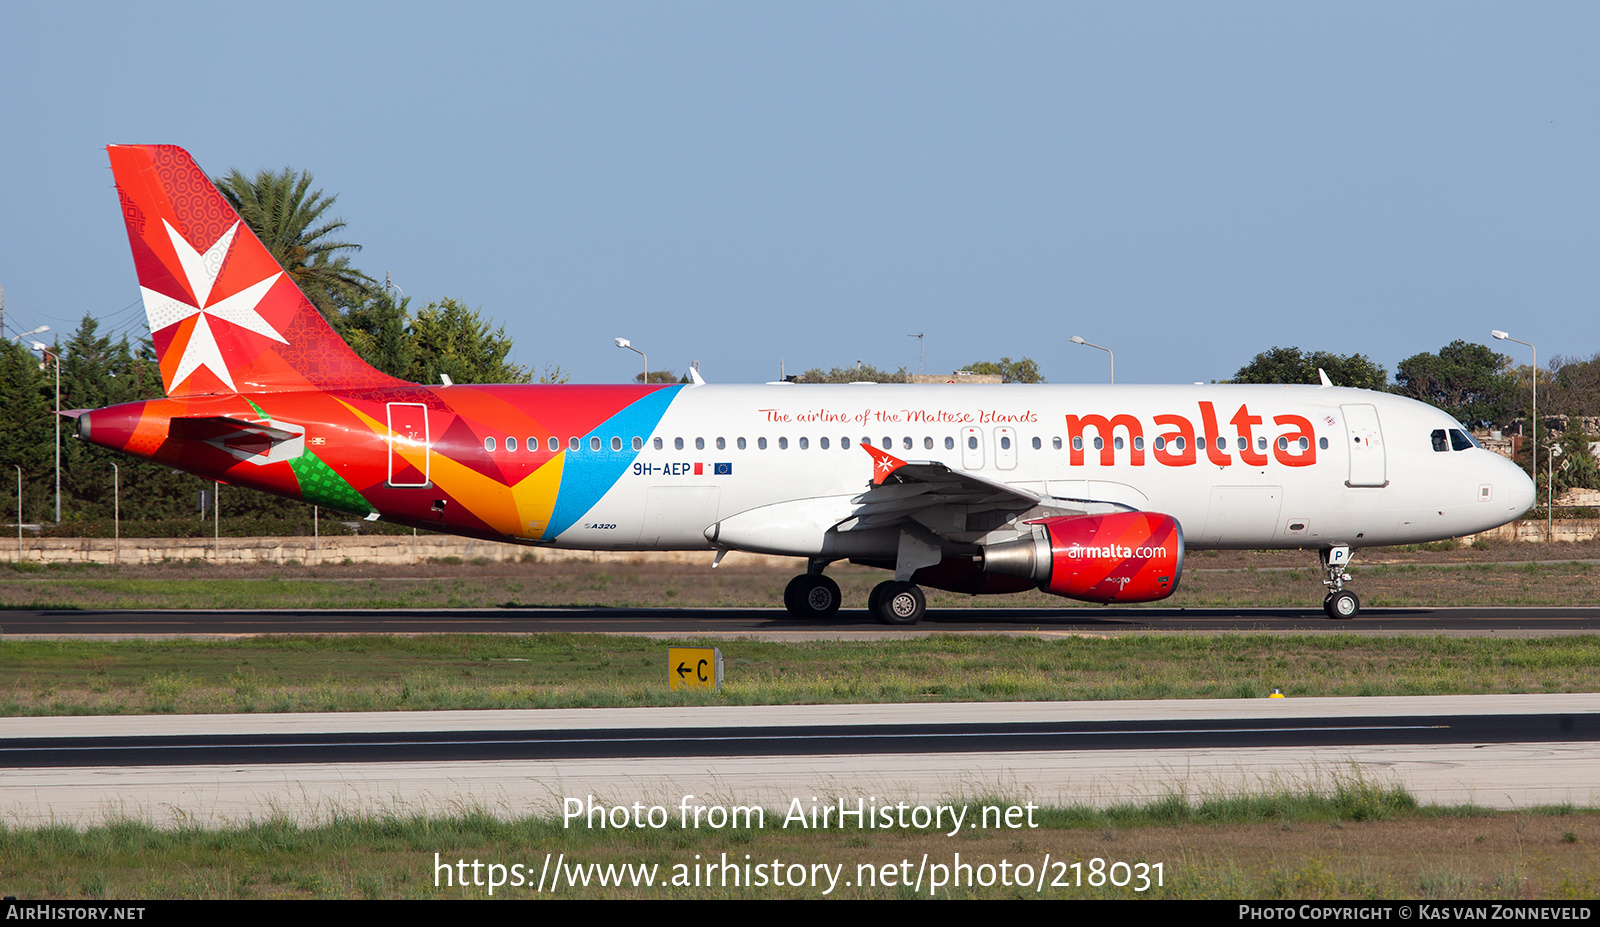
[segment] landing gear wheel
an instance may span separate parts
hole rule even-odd
[[[1330,593],[1324,601],[1324,610],[1329,619],[1342,620],[1353,619],[1359,611],[1360,607],[1359,599],[1353,592],[1346,590]]]
[[[824,619],[832,617],[839,610],[841,599],[840,589],[832,579],[820,574],[803,574],[791,580],[784,592],[784,604],[791,616],[800,619]]]
[[[868,611],[875,619],[879,617],[879,611],[882,599],[894,582],[892,580],[879,583],[870,591],[867,606]]]
[[[918,623],[926,610],[925,596],[919,586],[911,582],[893,581],[879,585],[882,592],[877,595],[877,603],[874,613],[880,622],[891,625],[912,625]]]

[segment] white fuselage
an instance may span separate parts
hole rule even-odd
[[[1173,515],[1192,549],[1364,547],[1430,541],[1483,531],[1512,520],[1533,504],[1533,483],[1515,464],[1477,446],[1437,449],[1439,436],[1463,427],[1438,409],[1401,397],[1356,389],[1301,386],[786,385],[696,386],[680,390],[628,469],[584,516],[547,544],[582,549],[740,549],[801,556],[893,557],[896,531],[842,533],[872,482],[872,457],[859,446],[866,441],[906,461],[934,461],[1040,498],[1043,508],[1091,512],[1137,509]],[[989,533],[940,531],[955,545],[989,543],[1020,530],[1009,524]]]

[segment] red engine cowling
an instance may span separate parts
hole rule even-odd
[[[1033,537],[988,546],[984,550],[983,570],[1037,580],[1042,590],[1070,598],[1098,602],[1140,602],[1164,599],[1176,590],[1182,570],[1184,551],[1182,528],[1172,516],[1147,512],[1121,512],[1102,515],[1064,516],[1030,522],[1038,528]]]

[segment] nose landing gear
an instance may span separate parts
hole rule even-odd
[[[1343,588],[1343,584],[1353,578],[1344,570],[1354,555],[1349,545],[1340,545],[1331,548],[1318,550],[1319,558],[1325,577],[1323,583],[1329,590],[1324,600],[1323,609],[1328,618],[1338,620],[1354,619],[1360,609],[1360,602],[1356,594]]]

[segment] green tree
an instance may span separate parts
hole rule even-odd
[[[1509,370],[1510,358],[1494,352],[1485,345],[1457,340],[1433,353],[1424,353],[1405,359],[1397,367],[1395,392],[1436,406],[1467,425],[1474,427],[1508,421],[1519,407],[1516,380]]]
[[[1317,370],[1322,369],[1336,386],[1383,391],[1388,387],[1387,371],[1362,354],[1340,355],[1322,351],[1306,353],[1297,347],[1275,347],[1257,355],[1237,372],[1229,382],[1243,384],[1321,384]]]
[[[416,348],[409,329],[409,296],[396,300],[389,292],[381,291],[375,295],[350,307],[336,321],[336,328],[349,346],[371,366],[389,375],[404,378],[410,374],[416,356]]]
[[[478,310],[470,309],[456,299],[447,298],[430,303],[411,320],[409,327],[414,352],[411,366],[405,378],[416,382],[440,383],[444,374],[459,383],[527,383],[532,375],[524,368],[506,360],[513,347],[512,340],[505,335],[504,326],[493,330]]]
[[[1002,357],[999,362],[976,362],[960,369],[976,374],[1002,376],[1002,383],[1043,383],[1046,379],[1039,373],[1038,364],[1030,358],[1025,358],[1015,361],[1008,357]]]
[[[330,239],[346,225],[342,220],[323,218],[338,196],[324,196],[321,190],[312,190],[313,175],[286,167],[281,172],[260,171],[251,179],[236,169],[213,181],[221,192],[310,301],[326,318],[333,319],[342,306],[358,305],[379,293],[377,282],[350,265],[348,252],[361,250],[359,245]]]
[[[797,382],[814,383],[847,384],[853,382],[897,383],[907,382],[909,378],[907,369],[903,367],[896,372],[892,372],[878,368],[873,365],[859,363],[854,367],[835,367],[828,371],[823,371],[820,367],[808,369],[797,378]]]
[[[1541,406],[1553,413],[1571,416],[1600,416],[1600,352],[1587,359],[1558,356],[1551,361],[1549,377],[1541,377]]]
[[[54,384],[52,372],[40,370],[40,360],[24,346],[12,341],[0,339],[0,411],[0,484],[4,485],[6,521],[16,516],[16,467],[22,468],[23,521],[47,521],[52,518],[53,468],[53,427],[51,411],[54,407]]]
[[[686,377],[683,381],[671,370],[650,371],[647,380],[643,371],[634,375],[634,382],[639,383],[647,382],[654,384],[669,384],[683,382],[687,382]]]

